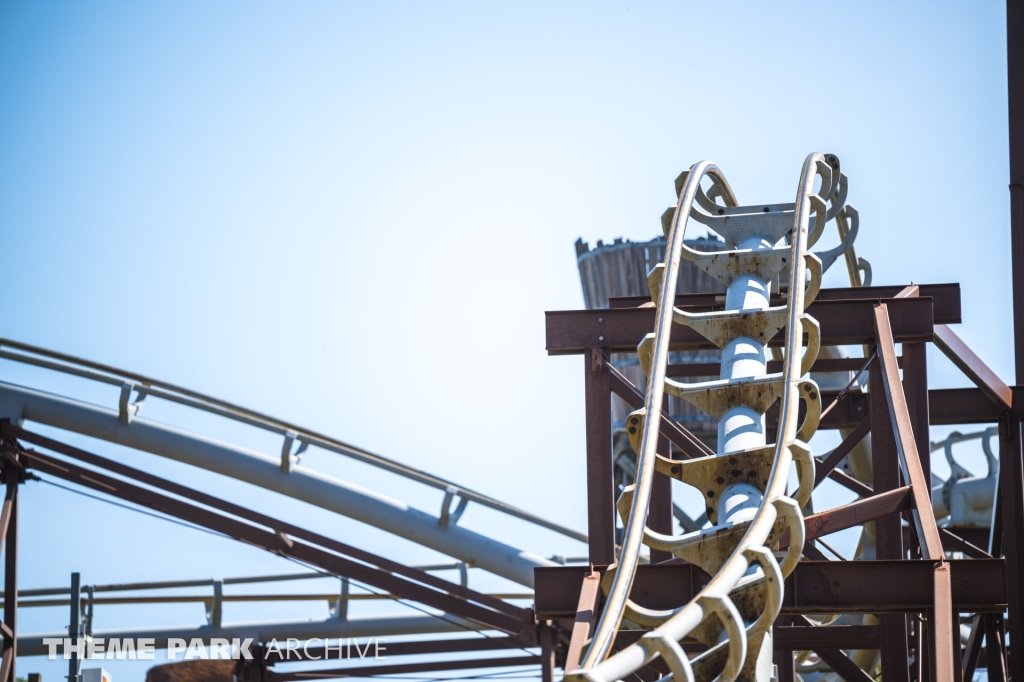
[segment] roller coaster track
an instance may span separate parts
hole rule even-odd
[[[696,164],[677,181],[678,201],[667,227],[666,261],[653,270],[648,281],[657,310],[655,330],[639,344],[638,354],[648,382],[644,405],[627,419],[631,441],[638,455],[635,483],[625,489],[617,505],[625,527],[620,556],[601,582],[608,598],[580,668],[569,672],[568,678],[605,682],[625,679],[658,657],[664,658],[674,680],[767,680],[771,675],[771,627],[781,607],[784,580],[800,560],[804,542],[803,508],[809,500],[816,476],[809,442],[821,415],[821,399],[816,383],[805,376],[819,354],[819,324],[804,311],[819,291],[823,269],[845,253],[850,271],[865,270],[851,250],[856,234],[856,213],[841,216],[841,245],[818,256],[808,251],[822,235],[826,223],[842,213],[848,186],[835,157],[814,153],[805,159],[794,204],[740,206],[719,168],[706,161]],[[699,566],[713,577],[692,599],[679,609],[659,611],[640,606],[629,599],[643,544]],[[656,453],[665,392],[683,398],[719,419],[718,455],[689,460],[673,460]],[[658,471],[702,488],[713,527],[675,537],[651,531],[646,525],[653,480]],[[686,384],[666,378],[671,332],[674,323],[689,326],[723,350],[721,380]],[[727,286],[725,311],[689,314],[674,307],[675,286],[683,257]],[[721,234],[733,251],[705,253],[691,250],[682,242],[690,216]],[[786,328],[783,373],[767,374],[767,340]],[[613,655],[615,637],[626,622],[653,630]],[[767,445],[764,413],[778,398],[782,398],[776,444]],[[787,305],[769,306],[772,281],[788,272]],[[711,648],[690,661],[678,642],[691,635]],[[795,494],[786,495],[790,469],[795,461],[799,480]],[[780,561],[775,557],[788,531],[788,548]],[[706,194],[700,184],[706,176],[715,190]],[[807,404],[804,420],[798,424],[800,402]],[[821,190],[812,191],[819,176]]]
[[[0,339],[0,359],[54,371],[121,389],[117,409],[0,381],[0,415],[17,424],[27,421],[85,435],[182,462],[269,489],[367,523],[527,586],[532,585],[534,566],[555,566],[555,562],[457,525],[468,505],[472,502],[582,542],[588,541],[586,535],[471,489],[324,434],[159,379],[9,339]],[[439,514],[435,516],[397,500],[300,465],[302,457],[310,447],[351,458],[443,492]],[[246,425],[283,438],[279,456],[272,456],[140,415],[147,399],[163,400]]]

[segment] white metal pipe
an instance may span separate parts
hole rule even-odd
[[[726,411],[719,421],[718,455],[767,445],[765,416],[748,406],[737,406]],[[733,381],[761,377],[767,374],[767,345],[749,337],[740,337],[730,341],[723,350],[720,378]],[[740,482],[727,486],[721,493],[717,507],[717,523],[724,526],[747,521],[753,522],[764,497],[760,489],[748,483]],[[729,311],[750,311],[767,309],[770,305],[770,282],[753,275],[743,275],[727,286],[725,309]],[[772,646],[770,632],[761,642],[761,650],[754,656],[759,663],[756,667],[756,680],[763,682],[765,670],[770,669]],[[738,248],[756,251],[773,249],[773,243],[760,237],[751,237],[740,243]],[[757,569],[756,564],[749,567],[748,573],[754,573]],[[763,660],[767,656],[767,667]]]
[[[409,614],[403,615],[353,617],[347,619],[331,618],[317,620],[224,624],[220,627],[204,626],[180,626],[94,631],[91,637],[109,639],[152,638],[154,649],[166,649],[168,639],[177,638],[187,641],[197,638],[209,645],[211,638],[253,638],[254,644],[271,642],[275,637],[283,646],[288,637],[303,641],[314,639],[361,638],[473,631],[479,630],[480,626],[450,615]],[[17,645],[19,657],[46,655],[49,649],[43,642],[43,638],[67,638],[68,632],[60,632],[19,635]]]
[[[127,424],[121,422],[116,411],[60,396],[0,382],[0,417],[9,417],[15,423],[27,420],[86,435],[165,457],[234,478],[280,493],[369,524],[529,587],[533,587],[533,569],[538,566],[556,566],[554,562],[532,553],[520,550],[454,524],[441,528],[437,517],[375,492],[300,466],[293,467],[289,473],[281,472],[279,459],[251,450],[182,430],[154,421],[137,417]]]
[[[717,518],[720,525],[739,523],[753,518],[762,499],[762,493],[756,486],[745,482],[739,482],[726,487],[723,491],[717,507]]]
[[[747,406],[737,406],[726,411],[719,422],[718,453],[722,454],[766,445],[765,421],[763,416]],[[765,375],[767,368],[766,346],[753,338],[740,337],[729,342],[722,351],[720,379],[741,380]],[[751,275],[742,275],[727,286],[725,311],[760,310],[768,308],[770,301],[770,282]],[[751,237],[740,243],[738,248],[757,251],[773,249],[773,244],[760,237]]]

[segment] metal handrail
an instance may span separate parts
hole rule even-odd
[[[216,581],[224,585],[234,585],[336,578],[333,574],[317,571],[307,571],[307,572],[271,575],[197,579],[169,581],[155,581],[131,583],[100,584],[87,586],[95,593],[146,591],[212,586]],[[35,597],[67,594],[71,591],[69,586],[62,587],[18,589],[18,597]],[[456,570],[467,566],[463,561],[439,564],[415,565],[408,567],[420,571],[428,572]],[[0,589],[0,601],[6,593]]]
[[[219,598],[211,595],[182,595],[99,597],[92,599],[94,605],[125,605],[187,603],[210,603]],[[309,601],[336,601],[340,596],[336,593],[280,593],[272,594],[222,595],[219,599],[222,603],[235,602],[239,603]],[[43,599],[21,599],[19,594],[18,608],[68,606],[70,602],[69,598]],[[399,595],[383,593],[360,593],[347,595],[346,599],[351,601],[370,600],[393,600],[402,599]],[[491,597],[503,600],[519,600],[534,599],[534,592],[521,593],[485,593]],[[82,597],[80,601],[84,605],[90,602],[88,597]],[[1,607],[4,600],[0,600]]]
[[[647,409],[637,467],[638,473],[619,563],[602,616],[581,668],[570,675],[598,682],[621,680],[659,656],[664,656],[675,680],[693,682],[692,665],[677,643],[712,613],[719,615],[729,639],[712,649],[712,653],[728,646],[728,658],[720,679],[730,682],[737,677],[746,656],[747,635],[770,629],[780,607],[784,577],[795,568],[803,548],[803,524],[799,503],[786,496],[790,465],[794,460],[793,450],[802,450],[800,459],[813,466],[807,445],[797,439],[800,396],[805,287],[808,226],[812,205],[814,177],[820,173],[828,184],[827,199],[835,187],[823,173],[829,168],[822,154],[812,153],[805,161],[798,189],[792,237],[782,401],[774,460],[764,497],[735,550],[703,589],[687,605],[668,613],[661,625],[612,657],[607,656],[626,611],[643,537],[654,535],[646,529],[646,516],[653,476],[661,402],[663,397],[674,297],[661,295],[658,307],[651,372],[645,404]],[[671,229],[662,292],[675,292],[683,232],[701,178],[710,172],[719,173],[716,167],[706,161],[693,166],[682,189]],[[753,563],[758,563],[769,589],[765,612],[747,631],[728,595],[739,585]],[[789,520],[790,545],[781,566],[764,546],[779,517]],[[808,477],[813,483],[813,475],[801,476],[799,498],[805,497]]]
[[[144,375],[59,352],[6,338],[0,338],[0,358],[123,388],[127,385],[140,397],[152,396],[236,421],[310,445],[354,459],[440,490],[452,491],[464,500],[471,501],[556,532],[584,543],[589,542],[586,534],[550,521],[486,495],[457,484],[453,482],[331,437],[238,405]],[[17,353],[1,349],[5,346],[21,352]]]

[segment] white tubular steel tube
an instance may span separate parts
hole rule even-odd
[[[764,446],[766,441],[763,415],[746,406],[737,406],[726,411],[719,422],[718,451],[724,453]],[[767,367],[766,346],[751,337],[739,337],[730,341],[722,351],[720,379],[737,380],[765,376]],[[769,282],[753,275],[744,275],[735,279],[727,288],[725,311],[746,311],[763,310],[769,307]],[[772,249],[773,245],[762,237],[754,237],[741,242],[739,249],[757,251]]]
[[[647,637],[678,642],[709,616],[718,616],[726,627],[729,657],[719,679],[728,682],[735,679],[746,655],[745,628],[728,596],[753,565],[768,563],[770,569],[761,568],[771,594],[766,611],[749,629],[766,629],[774,619],[781,601],[782,579],[794,569],[803,548],[803,524],[798,504],[785,495],[793,456],[791,448],[807,448],[797,440],[801,377],[806,249],[815,175],[825,164],[824,157],[816,152],[807,157],[800,177],[792,235],[782,401],[774,459],[765,494],[761,496],[743,538],[703,590]],[[661,647],[640,643],[628,646],[611,657],[607,656],[624,612],[644,532],[666,369],[673,297],[670,293],[659,300],[653,354],[645,406],[647,410],[633,498],[619,566],[591,648],[580,669],[571,673],[572,678],[601,682],[624,680],[659,654]],[[681,194],[670,233],[662,292],[674,292],[682,235],[699,180],[706,174],[718,170],[705,161],[692,167]],[[723,379],[742,378],[764,374],[763,345],[760,358],[743,358],[741,352],[723,353]],[[768,307],[766,282],[762,299],[758,294],[759,283],[747,279],[726,294],[729,309]],[[764,549],[769,535],[780,518],[788,524],[793,541],[777,572],[772,567],[776,558]],[[726,426],[721,451],[748,447],[745,434],[735,434]],[[764,444],[763,424],[758,423],[760,444]],[[730,190],[727,202],[736,205]]]
[[[742,405],[728,409],[719,421],[718,434],[718,455],[766,445],[765,417],[750,407]],[[767,372],[767,345],[749,337],[739,337],[730,341],[722,351],[720,379],[739,380],[765,376]],[[761,502],[761,491],[755,486],[743,482],[730,485],[722,492],[717,506],[719,524],[729,524],[750,519]],[[768,309],[770,301],[770,281],[752,275],[741,275],[727,287],[725,311],[751,311]],[[738,245],[739,249],[748,249],[754,251],[771,250],[774,245],[762,236],[756,236],[745,240]]]
[[[655,451],[658,440],[668,358],[671,327],[673,323],[674,294],[677,285],[685,226],[701,179],[707,174],[712,176],[728,191],[723,193],[730,205],[735,205],[735,198],[717,167],[709,162],[702,162],[692,167],[681,194],[666,247],[666,263],[656,317],[650,379],[644,405],[647,415],[643,427],[640,452],[637,463],[635,490],[617,569],[607,601],[590,646],[582,664],[584,668],[592,667],[606,658],[613,644],[633,582],[642,543],[652,482],[655,471]]]
[[[294,467],[289,474],[282,472],[278,458],[182,430],[154,421],[137,417],[128,424],[121,423],[117,412],[72,399],[0,382],[0,416],[9,417],[15,422],[26,420],[108,441],[175,460],[250,483],[366,523],[526,586],[533,587],[533,569],[538,566],[554,566],[558,564],[540,556],[520,550],[454,524],[441,528],[437,517],[375,492],[300,466]]]

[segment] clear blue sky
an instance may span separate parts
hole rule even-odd
[[[583,458],[583,366],[579,357],[549,358],[544,351],[543,310],[582,307],[573,240],[652,237],[679,170],[707,157],[722,166],[742,202],[792,201],[802,159],[811,151],[836,152],[851,180],[849,200],[863,216],[858,251],[873,263],[876,283],[961,282],[965,321],[957,332],[1007,380],[1012,376],[1008,234],[1005,27],[1002,2],[944,3],[508,3],[3,2],[0,6],[0,233],[3,248],[1,335],[140,371],[286,418],[438,473],[574,527],[585,529]],[[271,556],[31,484],[23,497],[22,581],[26,588],[66,583],[72,569],[92,583],[289,571],[292,567]],[[403,561],[433,561],[435,555],[353,522],[150,456],[74,438],[98,451],[313,526]],[[435,511],[441,498],[328,455],[313,455],[311,465]],[[539,553],[579,551],[557,537],[471,509],[463,523]],[[101,610],[96,627],[201,621],[200,606],[155,611]],[[113,406],[117,396],[2,364],[0,378],[68,392]],[[62,609],[23,611],[26,631],[54,630],[67,622]],[[224,437],[251,438],[164,408],[151,413]],[[964,385],[951,365],[932,354],[933,386]],[[324,616],[326,605],[276,609],[272,617]],[[59,680],[63,665],[29,660],[20,666]],[[118,679],[139,678],[145,665],[108,665]],[[253,620],[268,614],[233,606],[225,620]]]

